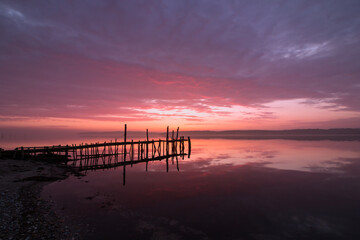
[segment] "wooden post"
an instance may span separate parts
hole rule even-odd
[[[126,169],[126,163],[125,165],[126,157],[126,140],[127,130],[127,126],[125,123],[124,134],[124,156],[123,163],[124,161],[123,168],[123,185],[125,185],[125,181]]]
[[[177,153],[178,139],[179,131],[179,127],[177,128],[176,139],[175,152],[176,155]]]
[[[174,138],[174,130],[172,130],[172,149],[171,147],[172,151],[171,149],[171,154],[174,154],[174,145],[175,147]]]
[[[191,143],[189,135],[188,137],[188,158],[190,158],[191,152]]]
[[[169,153],[169,141],[168,143],[169,139],[169,126],[167,126],[167,130],[166,141],[166,155],[170,154]]]
[[[146,145],[146,157],[148,160],[148,146],[149,142],[148,129],[146,129],[146,136],[147,140]]]
[[[185,139],[183,135],[182,137],[182,158],[184,161],[185,151]]]
[[[123,161],[125,162],[126,158],[126,144],[127,130],[127,126],[125,123],[124,132],[124,157]],[[125,167],[125,164],[124,165]],[[125,172],[125,169],[124,170]]]

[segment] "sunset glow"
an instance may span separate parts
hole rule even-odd
[[[360,68],[359,64],[360,48],[359,40],[360,30],[359,5],[358,1],[305,3],[300,1],[272,2],[174,1],[132,1],[112,3],[96,2],[67,2],[36,4],[30,2],[0,1],[1,38],[0,43],[0,128],[41,127],[107,131],[122,129],[124,122],[130,125],[132,130],[164,130],[168,124],[173,127],[179,126],[184,130],[273,129],[316,128],[360,128]]]

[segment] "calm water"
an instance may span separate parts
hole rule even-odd
[[[82,232],[86,239],[266,239],[360,239],[360,149],[360,142],[269,140],[257,140],[193,139],[191,159],[178,160],[179,171],[176,162],[169,161],[169,172],[166,172],[166,161],[148,162],[148,172],[144,163],[126,167],[126,185],[123,187],[123,168],[110,169],[87,172],[85,176],[71,176],[67,179],[47,185],[42,194],[44,198],[52,200],[56,211],[63,216],[73,230]]]

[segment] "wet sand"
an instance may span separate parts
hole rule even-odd
[[[51,208],[51,202],[44,201],[40,197],[40,193],[43,187],[52,182],[67,178],[70,173],[65,167],[54,164],[31,161],[25,161],[6,159],[0,159],[0,239],[78,239],[77,233],[70,233],[67,226],[63,223],[62,219],[55,214]]]

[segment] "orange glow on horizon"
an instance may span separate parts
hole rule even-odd
[[[205,110],[192,108],[186,108],[186,106],[177,106],[170,108],[163,108],[133,109],[137,115],[114,115],[96,116],[90,119],[82,118],[59,118],[51,117],[33,118],[29,117],[17,118],[10,118],[1,122],[0,126],[5,127],[42,127],[76,129],[90,131],[117,131],[122,129],[125,123],[129,124],[129,129],[136,131],[141,131],[148,128],[154,131],[162,131],[168,126],[175,128],[180,126],[182,130],[225,130],[248,129],[264,129],[275,130],[301,128],[326,128],[337,127],[336,125],[326,124],[326,122],[333,121],[344,118],[353,118],[360,117],[360,113],[348,111],[336,111],[315,105],[303,105],[303,99],[298,100],[278,101],[267,104],[263,107],[246,107],[235,105],[227,107],[219,107],[207,105]],[[137,120],[138,114],[141,114],[141,120]]]

